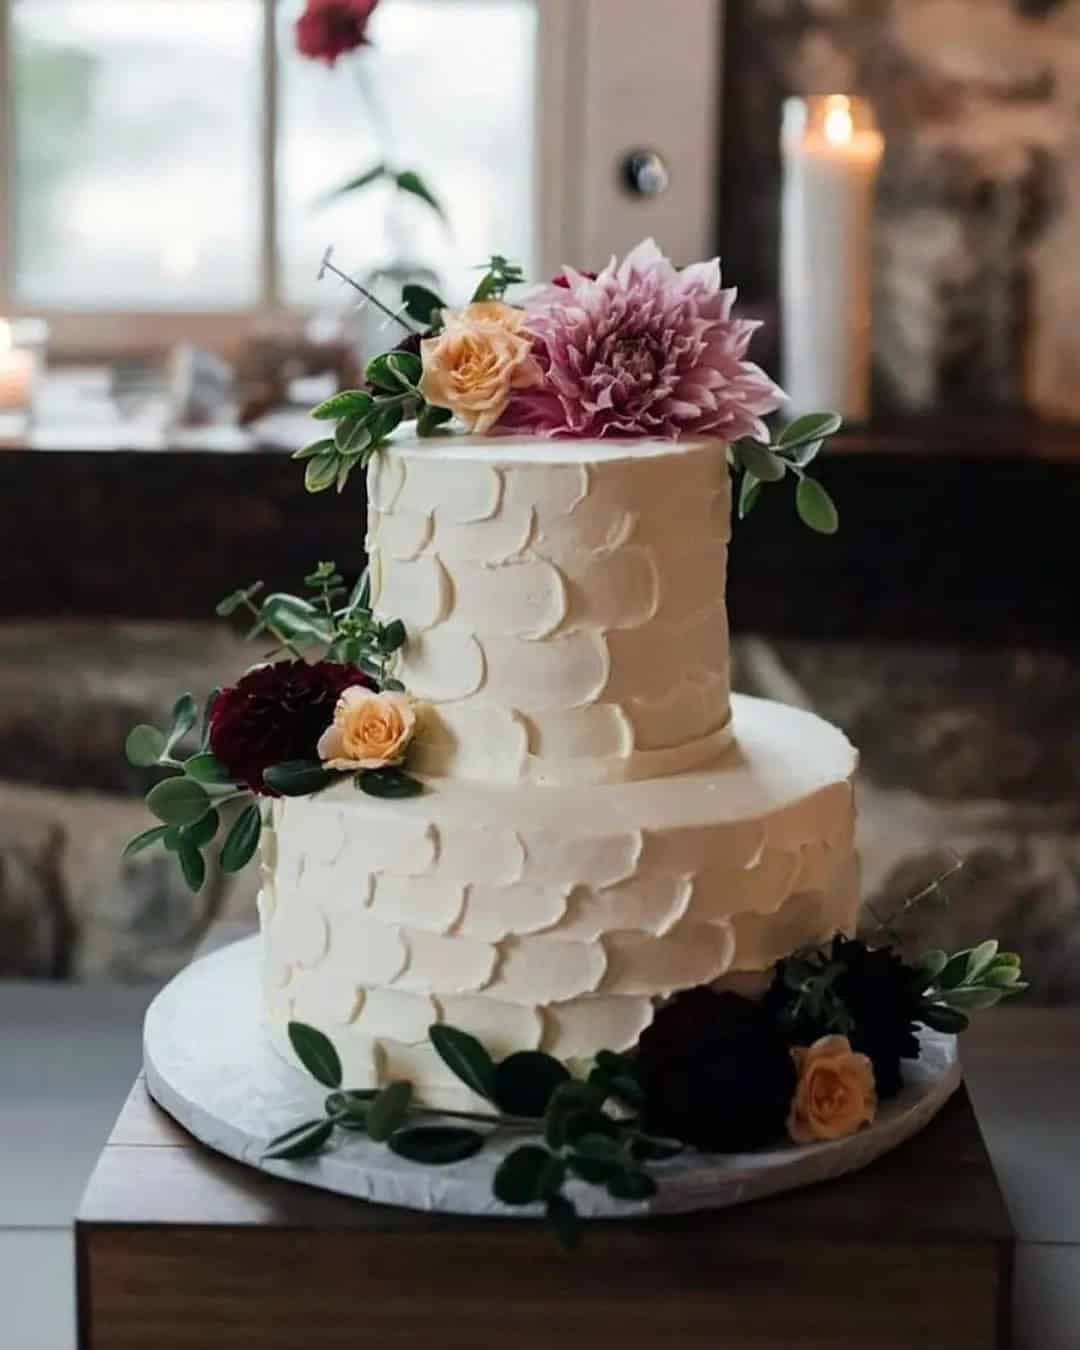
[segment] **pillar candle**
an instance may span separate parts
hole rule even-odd
[[[869,412],[872,306],[871,300],[873,188],[884,145],[867,102],[841,94],[785,101],[781,141],[783,169],[781,237],[782,377],[792,414],[829,408],[854,421],[865,420]]]

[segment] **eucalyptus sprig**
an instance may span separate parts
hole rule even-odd
[[[748,437],[731,445],[732,464],[741,469],[738,503],[738,517],[743,520],[754,507],[765,484],[782,481],[789,473],[796,479],[796,510],[803,523],[821,534],[835,534],[839,525],[838,512],[830,496],[821,483],[807,474],[805,470],[821,450],[826,440],[840,429],[843,420],[835,412],[809,413],[792,421],[767,445]]]
[[[405,625],[397,619],[384,623],[375,618],[371,610],[370,575],[367,568],[350,591],[333,561],[322,561],[305,579],[305,587],[314,594],[308,597],[275,591],[259,601],[263,586],[261,581],[230,593],[216,606],[216,614],[226,618],[245,608],[255,620],[247,635],[250,640],[268,633],[278,644],[268,653],[269,659],[286,652],[299,660],[319,648],[324,659],[357,665],[383,689],[401,692],[404,686],[391,673],[394,660],[406,641]]]
[[[434,1025],[429,1030],[430,1042],[449,1069],[471,1092],[491,1105],[491,1112],[442,1110],[418,1105],[411,1083],[395,1081],[380,1089],[345,1090],[341,1061],[330,1039],[304,1023],[290,1022],[288,1036],[300,1063],[321,1085],[331,1090],[324,1104],[324,1115],[304,1122],[269,1141],[264,1158],[296,1160],[322,1151],[337,1130],[364,1134],[411,1161],[439,1166],[457,1162],[478,1153],[497,1131],[518,1130],[534,1137],[506,1154],[493,1173],[493,1194],[504,1204],[516,1207],[541,1204],[557,1238],[567,1249],[576,1246],[581,1236],[580,1216],[565,1187],[571,1177],[604,1188],[615,1198],[644,1201],[656,1193],[658,1184],[647,1168],[681,1153],[682,1144],[649,1136],[639,1124],[644,1095],[633,1058],[601,1050],[587,1081],[573,1078],[562,1062],[540,1051],[519,1051],[497,1062],[476,1038],[452,1026]],[[425,1117],[440,1119],[438,1124],[411,1123]]]
[[[213,691],[204,708],[200,741],[194,752],[179,758],[179,746],[199,720],[195,700],[186,692],[176,701],[168,730],[140,723],[128,735],[125,748],[128,761],[141,768],[159,767],[171,771],[146,793],[146,805],[160,823],[131,838],[122,853],[126,860],[159,843],[175,856],[187,885],[195,892],[201,891],[207,876],[206,852],[219,834],[223,810],[232,819],[218,856],[220,868],[228,874],[243,869],[255,854],[263,824],[261,809],[249,789],[233,781],[224,766],[208,748],[210,718],[218,690]],[[238,809],[233,803],[247,802]]]
[[[959,1032],[968,1026],[968,1013],[988,1009],[1028,988],[1028,984],[1022,980],[1021,957],[1015,953],[1000,951],[998,940],[991,939],[950,956],[942,950],[926,952],[916,964],[915,969],[924,982],[920,1012],[924,1024],[940,1031]]]

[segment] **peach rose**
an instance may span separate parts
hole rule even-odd
[[[327,768],[345,771],[381,768],[401,761],[416,729],[416,706],[406,694],[394,692],[377,693],[356,684],[343,691],[336,705],[333,724],[321,735],[317,752]]]
[[[873,1123],[877,1108],[877,1098],[872,1064],[866,1055],[853,1052],[846,1036],[832,1035],[821,1038],[808,1047],[796,1047],[791,1051],[800,1077],[788,1119],[788,1132],[796,1143],[839,1139],[856,1133],[863,1125]]]
[[[541,369],[531,354],[531,337],[523,329],[525,312],[499,301],[474,302],[461,309],[443,311],[444,329],[439,335],[420,342],[423,371],[418,389],[430,404],[451,410],[473,433],[486,434],[505,410],[512,389],[528,387],[541,381]]]

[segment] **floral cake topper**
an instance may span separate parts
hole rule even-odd
[[[732,471],[740,472],[739,515],[750,512],[764,483],[794,478],[798,514],[813,530],[833,534],[839,521],[828,491],[805,471],[841,420],[832,412],[803,415],[772,436],[765,419],[782,407],[786,395],[747,354],[758,323],[735,314],[736,289],[723,287],[719,258],[678,268],[648,238],[619,260],[613,257],[599,274],[565,267],[548,283],[528,290],[522,270],[499,254],[492,257],[468,304],[455,308],[421,285],[405,285],[399,310],[390,310],[334,264],[329,250],[322,266],[355,288],[405,331],[397,346],[368,362],[365,388],[340,392],[313,410],[315,419],[335,422],[334,432],[298,450],[295,457],[307,460],[306,483],[310,491],[344,487],[354,467],[364,467],[402,420],[414,419],[420,436],[445,434],[452,419],[473,436],[524,434],[553,438],[714,438],[726,444]]]

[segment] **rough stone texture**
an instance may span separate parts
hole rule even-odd
[[[940,407],[1032,405],[1046,416],[1080,417],[1080,287],[1072,262],[1080,249],[1080,79],[1080,5],[1016,5],[1009,0],[751,0],[729,8],[723,250],[730,270],[752,296],[776,293],[780,164],[777,140],[780,101],[791,93],[860,92],[872,99],[888,143],[879,188],[875,270],[875,354],[881,392],[887,402],[911,411]]]
[[[899,926],[909,934],[917,922],[919,945],[965,946],[991,933],[1022,953],[1038,1000],[1080,1000],[1080,667],[1069,651],[898,646],[885,644],[742,641],[735,643],[735,687],[817,710],[844,728],[861,749],[860,834],[865,894],[874,913],[885,917],[961,856],[966,866],[948,885],[952,906],[926,905]],[[219,914],[254,917],[255,875],[250,870],[229,884],[212,874],[202,895],[191,896],[169,858],[152,850],[122,864],[121,844],[148,823],[137,783],[122,766],[121,742],[132,720],[161,718],[180,689],[202,692],[221,676],[237,674],[255,653],[215,627],[54,623],[0,627],[0,746],[0,975],[158,980],[185,963],[207,923]]]
[[[911,947],[967,947],[991,935],[1022,954],[1033,987],[1029,997],[1045,1002],[1080,1001],[1080,684],[1080,668],[1068,653],[851,644],[769,643],[751,639],[739,643],[736,687],[813,708],[845,729],[861,750],[858,840],[862,862],[865,926],[901,913],[902,905],[961,860],[964,867],[945,884],[949,905],[934,895],[895,925]]]

